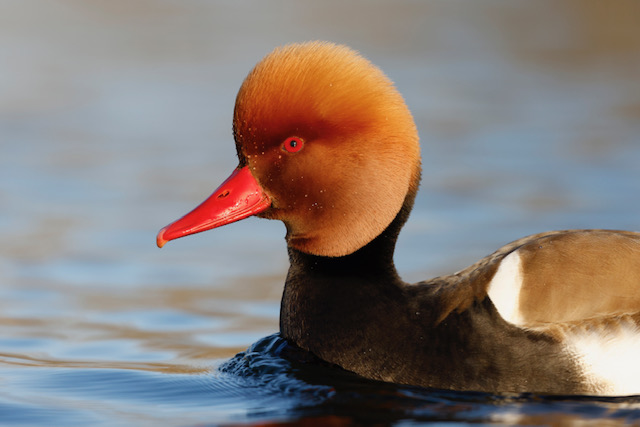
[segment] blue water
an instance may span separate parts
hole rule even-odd
[[[351,45],[381,67],[396,83],[415,116],[422,140],[423,180],[414,211],[398,242],[396,266],[408,282],[459,270],[511,240],[543,230],[571,228],[640,229],[640,30],[637,3],[473,1],[377,1],[269,2],[141,1],[114,0],[101,2],[18,0],[0,4],[0,423],[11,425],[222,425],[308,422],[319,425],[455,423],[518,425],[599,425],[640,424],[640,401],[635,397],[607,398],[488,394],[423,389],[371,382],[317,362],[277,337],[280,296],[288,264],[282,223],[252,219],[155,248],[155,232],[202,201],[235,167],[235,150],[231,137],[232,108],[237,87],[256,61],[275,46],[292,41],[324,39]]]
[[[435,423],[531,425],[583,423],[593,425],[603,422],[633,424],[640,423],[640,397],[616,398],[600,398],[532,395],[494,395],[476,392],[456,392],[395,385],[366,380],[332,366],[324,365],[308,354],[290,345],[276,334],[259,340],[248,349],[206,373],[183,375],[132,369],[47,368],[27,373],[9,369],[0,369],[5,389],[20,388],[25,396],[19,400],[2,393],[0,407],[0,422],[4,424],[115,425],[122,423],[188,425],[234,425],[308,422],[314,425],[351,425],[355,424],[400,425]]]

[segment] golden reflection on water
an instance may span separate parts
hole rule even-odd
[[[49,346],[53,352],[41,351],[18,353],[0,349],[0,364],[25,367],[98,368],[130,369],[174,373],[208,373],[217,362],[246,349],[245,343],[225,345],[224,339],[215,339],[216,334],[229,335],[253,332],[254,339],[268,335],[274,331],[274,318],[277,314],[277,305],[264,302],[271,300],[274,286],[280,288],[283,277],[273,277],[238,279],[243,284],[224,288],[174,288],[119,290],[115,292],[104,289],[81,289],[50,284],[31,286],[28,292],[35,294],[45,292],[48,296],[55,292],[53,311],[29,314],[17,310],[17,317],[0,316],[0,327],[4,328],[3,342],[11,343],[13,339],[38,343],[54,341],[59,345]],[[61,347],[75,349],[76,357],[61,357],[54,351]],[[109,346],[113,343],[114,350],[96,354],[91,345]],[[135,361],[142,356],[152,359],[162,358],[162,362]],[[110,360],[115,355],[116,359],[130,357],[132,360]],[[174,318],[178,324],[171,323]],[[153,324],[159,318],[159,324]]]

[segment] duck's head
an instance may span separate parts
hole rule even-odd
[[[385,230],[398,214],[408,194],[415,195],[420,175],[419,137],[411,114],[392,82],[374,65],[349,48],[324,42],[310,42],[277,48],[258,63],[242,84],[236,100],[233,126],[239,164],[231,176],[204,202],[190,213],[161,230],[156,239],[160,247],[170,240],[216,227],[254,215],[283,221],[286,225],[288,245],[304,253],[333,257],[347,255],[364,246]]]

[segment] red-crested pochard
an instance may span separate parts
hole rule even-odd
[[[463,390],[615,395],[640,394],[640,233],[598,230],[553,231],[525,237],[507,245],[469,267],[454,274],[414,284],[403,283],[396,271],[392,257],[398,233],[409,216],[419,184],[421,166],[418,134],[411,114],[392,82],[380,70],[351,49],[322,41],[278,47],[255,66],[240,88],[235,105],[233,128],[239,164],[228,179],[199,207],[161,230],[156,241],[161,248],[167,241],[256,215],[285,222],[290,265],[281,305],[280,330],[283,337],[324,360],[368,378],[404,384]]]

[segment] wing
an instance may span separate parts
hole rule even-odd
[[[489,298],[502,318],[513,325],[551,337],[565,349],[567,355],[573,360],[593,394],[608,395],[627,395],[639,393],[640,375],[637,359],[640,348],[640,233],[600,230],[572,230],[550,232],[526,237],[507,245],[471,266],[451,276],[436,278],[423,284],[438,301],[438,321],[442,321],[455,311],[460,312],[472,307],[474,303]]]
[[[522,239],[503,248],[490,257],[490,265],[496,265],[494,273],[486,289],[490,298],[504,319],[519,326],[533,326],[537,324],[562,323],[604,317],[640,313],[640,233],[603,230],[573,230],[535,235]]]

